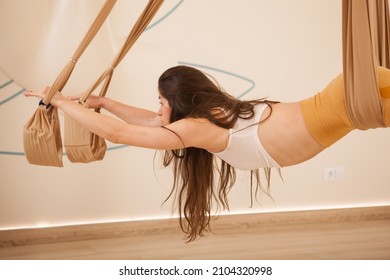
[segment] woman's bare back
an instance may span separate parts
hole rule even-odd
[[[300,101],[293,103],[280,103],[272,104],[272,112],[269,118],[260,124],[258,130],[259,137],[262,144],[273,159],[279,163],[279,165],[283,167],[297,164],[307,160],[313,157],[325,149],[324,147],[317,143],[311,135],[306,127],[302,114]],[[270,108],[267,108],[262,117],[263,120],[270,114]]]

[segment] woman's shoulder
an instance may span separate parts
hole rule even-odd
[[[179,120],[169,124],[167,127],[174,130],[179,133],[183,134],[183,136],[186,135],[194,135],[194,136],[198,134],[202,135],[206,134],[211,131],[221,129],[221,128],[216,125],[212,122],[210,121],[206,118],[185,118],[180,120]]]
[[[218,126],[206,118],[186,118],[173,122],[166,127],[177,133],[185,144],[186,147],[193,147],[202,148],[208,150],[222,150],[226,145],[226,140],[229,135],[229,130]]]

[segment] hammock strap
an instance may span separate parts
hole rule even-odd
[[[80,103],[84,103],[87,99],[97,88],[104,80],[104,83],[101,89],[99,96],[105,96],[109,85],[113,75],[114,70],[126,55],[130,49],[146,28],[150,22],[161,6],[164,0],[150,0],[136,22],[122,47],[110,65],[101,75],[84,93],[79,100]],[[99,107],[96,111],[100,111]]]
[[[57,91],[61,91],[64,87],[69,79],[78,60],[95,36],[110,13],[112,9],[116,2],[116,0],[106,0],[106,1],[102,8],[79,45],[77,49],[74,53],[70,60],[65,66],[56,79],[50,89],[48,93],[42,101],[45,104],[49,104],[52,98]]]
[[[385,126],[382,113],[381,98],[378,85],[377,70],[379,66],[389,67],[389,9],[387,0],[343,0],[342,10],[343,24],[342,28],[343,44],[343,69],[345,85],[346,110],[353,125],[357,128],[363,130]]]

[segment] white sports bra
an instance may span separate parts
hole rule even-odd
[[[258,127],[262,114],[268,105],[264,103],[255,106],[255,116],[251,119],[244,119],[238,118],[234,127],[230,129],[229,141],[225,150],[218,153],[213,153],[218,157],[237,169],[248,170],[253,170],[266,167],[275,167],[280,168],[280,165],[270,156],[261,143],[258,136]]]

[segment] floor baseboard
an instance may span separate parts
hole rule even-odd
[[[162,235],[177,234],[180,230],[179,224],[177,219],[165,219],[161,220],[134,221],[126,222],[94,224],[57,227],[27,229],[6,230],[0,231],[0,248],[31,245],[80,241],[113,238],[119,238],[133,236],[141,236]],[[340,209],[286,212],[228,215],[224,215],[212,219],[211,223],[211,227],[214,232],[242,229],[259,228],[304,224],[339,223],[373,220],[390,220],[390,206],[382,206],[380,207],[352,208]]]

